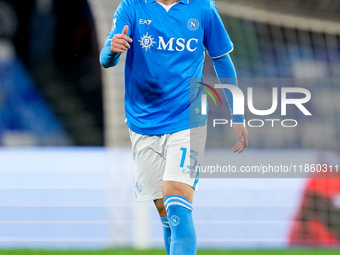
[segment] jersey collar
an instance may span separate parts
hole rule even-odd
[[[191,0],[181,0],[178,2],[185,4],[189,4],[189,1]],[[146,3],[149,3],[156,2],[156,0],[145,0]]]

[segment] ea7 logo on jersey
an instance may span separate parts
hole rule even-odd
[[[153,20],[139,19],[139,24],[144,25],[142,24],[150,25],[152,21]]]

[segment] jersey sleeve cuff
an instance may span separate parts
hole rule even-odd
[[[234,124],[240,123],[238,124],[243,124],[245,120],[244,119],[244,115],[232,115],[232,120]]]
[[[215,56],[211,56],[209,55],[212,59],[216,59],[224,56],[230,53],[234,50],[234,46],[232,49],[223,54],[218,55],[214,57]]]

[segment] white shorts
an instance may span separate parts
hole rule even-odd
[[[199,127],[185,130],[169,134],[158,136],[143,135],[136,133],[131,130],[129,131],[132,144],[133,156],[135,168],[135,192],[137,201],[148,201],[163,198],[162,193],[162,181],[174,181],[188,184],[196,189],[198,181],[197,166],[202,162],[207,134],[207,125]]]

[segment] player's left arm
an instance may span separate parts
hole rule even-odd
[[[233,151],[240,153],[247,147],[248,143],[248,133],[246,128],[244,124],[244,115],[239,115],[233,114],[233,99],[232,95],[230,91],[224,88],[224,92],[231,111],[232,118],[233,124],[233,128],[236,133],[238,137],[238,140],[233,148]],[[225,83],[237,86],[237,77],[235,69],[232,61],[228,53],[219,57],[213,58],[212,59],[216,74],[222,83],[225,82]],[[221,78],[223,77],[229,77],[227,78]]]
[[[212,59],[216,73],[221,83],[231,84],[237,86],[236,72],[229,54],[233,49],[233,44],[225,28],[222,20],[219,14],[216,4],[213,0],[207,0],[203,3],[208,3],[205,7],[203,18],[204,36],[203,43]],[[234,130],[238,136],[238,140],[233,148],[233,151],[241,153],[248,145],[248,133],[244,123],[244,115],[233,115],[233,98],[231,92],[225,88],[224,92],[231,110]]]

